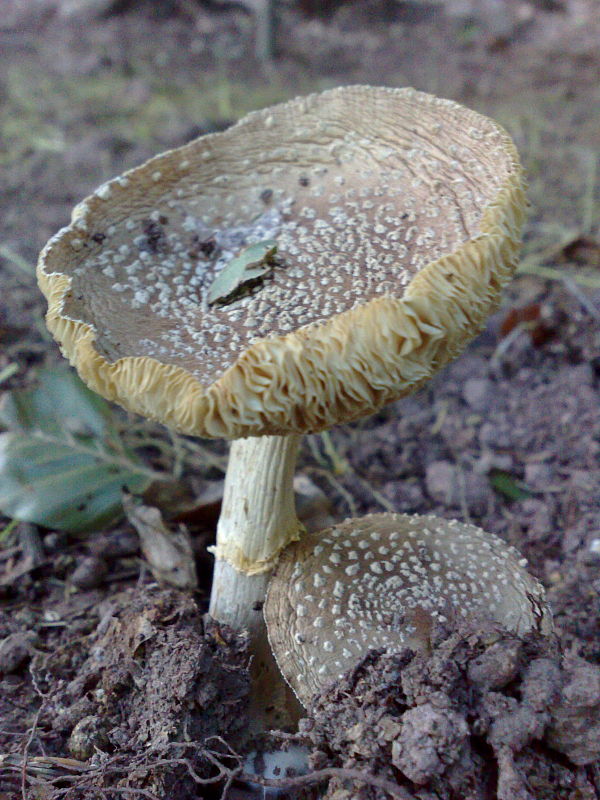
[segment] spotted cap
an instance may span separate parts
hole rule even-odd
[[[470,617],[488,618],[521,635],[533,628],[549,633],[552,625],[542,586],[525,571],[526,562],[512,546],[474,526],[432,516],[418,516],[384,513],[349,520],[288,546],[283,552],[268,588],[264,611],[270,644],[282,674],[305,706],[315,694],[352,667],[370,648],[385,648],[393,652],[407,646],[422,650],[428,647],[432,625]]]
[[[422,385],[437,369],[459,353],[483,325],[516,265],[525,206],[521,168],[511,139],[496,123],[455,103],[413,90],[350,86],[304,97],[250,114],[225,132],[204,136],[183,147],[164,153],[102,186],[74,209],[72,222],[48,242],[39,259],[38,281],[49,303],[47,325],[85,382],[100,395],[185,433],[215,438],[312,432],[363,416]],[[208,302],[217,277],[249,247],[268,241],[272,258],[257,279],[216,302]]]

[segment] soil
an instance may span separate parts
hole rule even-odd
[[[498,630],[434,631],[430,654],[371,652],[352,673],[313,702],[298,738],[311,752],[308,776],[282,779],[286,789],[263,789],[243,780],[242,750],[249,719],[246,638],[206,618],[211,565],[207,553],[219,505],[208,501],[186,519],[197,561],[199,586],[193,594],[159,587],[142,563],[137,535],[126,521],[86,539],[21,524],[0,537],[0,798],[164,798],[280,796],[380,797],[584,800],[600,797],[598,736],[600,637],[600,324],[600,124],[600,21],[595,0],[518,0],[328,3],[324,15],[311,3],[281,3],[275,60],[257,60],[252,13],[236,3],[119,3],[65,0],[4,0],[0,24],[0,168],[2,172],[0,263],[0,373],[9,366],[2,391],[32,384],[40,367],[62,362],[43,325],[44,305],[32,272],[37,254],[47,239],[68,221],[71,207],[100,183],[160,151],[227,125],[250,109],[333,85],[355,83],[409,85],[455,99],[498,119],[514,137],[529,176],[531,205],[521,269],[484,333],[419,394],[390,405],[373,418],[307,439],[297,468],[304,480],[304,514],[313,530],[346,516],[384,510],[437,514],[479,524],[519,548],[544,586],[555,618],[555,639],[517,638]],[[200,456],[188,463],[182,489],[219,496],[222,473]],[[220,458],[222,445],[206,445]]]
[[[483,623],[474,628],[463,628],[453,632],[437,630],[431,655],[406,650],[394,655],[372,650],[357,667],[313,701],[310,718],[301,722],[300,731],[312,745],[311,764],[320,769],[330,765],[353,769],[411,787],[411,792],[400,796],[419,798],[511,799],[596,797],[598,778],[598,696],[593,697],[600,672],[585,660],[570,656],[561,662],[557,640],[532,633],[521,639]],[[325,797],[337,800],[378,797],[382,790],[365,782],[361,788],[345,789],[341,780],[332,779]],[[576,712],[568,699],[569,711],[565,712],[565,699],[577,694],[580,704]],[[580,765],[596,763],[586,770]]]

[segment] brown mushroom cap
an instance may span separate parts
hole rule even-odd
[[[269,585],[264,611],[271,646],[282,673],[302,703],[307,706],[312,696],[353,666],[370,648],[386,648],[395,652],[406,646],[416,649],[427,649],[433,621],[448,622],[465,617],[486,617],[519,634],[536,627],[546,633],[551,629],[551,617],[544,601],[543,587],[525,571],[525,561],[515,549],[475,526],[432,516],[415,516],[385,513],[349,520],[288,546],[283,552]]]
[[[496,123],[455,103],[412,90],[353,86],[308,96],[250,114],[225,132],[209,135],[161,155],[101,187],[74,210],[72,223],[46,244],[38,265],[38,281],[49,302],[47,325],[85,382],[99,394],[188,434],[223,437],[315,431],[371,413],[385,403],[419,387],[437,369],[459,353],[482,326],[515,267],[524,212],[522,175],[515,147]],[[276,264],[249,293],[226,304],[207,304],[213,278],[247,245],[269,239],[277,242]]]

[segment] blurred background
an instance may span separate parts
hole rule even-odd
[[[600,485],[598,395],[600,368],[600,80],[600,14],[596,0],[30,0],[0,0],[0,389],[9,392],[34,385],[43,367],[64,369],[63,359],[44,326],[45,304],[35,282],[35,263],[41,246],[69,219],[72,207],[101,183],[161,151],[228,126],[249,111],[298,95],[350,83],[413,87],[459,101],[497,119],[512,134],[527,170],[530,206],[519,278],[508,289],[504,306],[465,358],[447,369],[421,395],[395,403],[370,420],[307,439],[305,471],[330,498],[325,520],[378,510],[439,513],[473,521],[510,539],[534,560],[539,577],[563,587],[568,569],[561,561],[566,554],[575,564],[569,586],[577,587],[589,553],[600,552],[597,505],[592,496]],[[224,443],[213,443],[210,451],[183,437],[170,441],[162,427],[128,419],[113,409],[114,423],[128,431],[146,463],[161,467],[189,499],[209,492],[209,536],[213,535],[226,453]],[[76,504],[69,475],[48,492],[41,483],[32,512],[32,484],[18,476],[30,455],[20,450],[4,464],[3,481],[14,488],[0,493],[0,509],[5,515],[4,541],[10,543],[17,517],[52,528],[97,528],[101,518],[64,522]],[[35,395],[14,395],[5,403],[0,425],[23,436],[43,413],[52,431],[58,423]],[[56,384],[51,371],[38,396],[71,396],[74,409],[89,402],[75,385]],[[122,515],[118,479],[110,490],[104,520]],[[47,496],[62,497],[61,518],[49,514]],[[211,567],[202,538],[195,549],[208,577]],[[539,412],[548,408],[548,398],[556,399],[551,418]]]
[[[22,260],[31,265],[45,240],[67,221],[70,207],[106,179],[166,148],[177,146],[200,134],[223,128],[248,111],[304,93],[353,82],[414,87],[457,100],[496,118],[512,133],[529,174],[532,208],[526,254],[543,251],[579,232],[588,234],[597,220],[591,204],[598,195],[598,152],[600,148],[600,14],[597,0],[322,0],[2,0],[0,19],[0,166],[3,187],[0,211],[3,273],[14,273],[11,289],[18,293],[23,282]],[[41,311],[41,299],[34,292],[25,303],[11,301],[3,310],[5,326],[31,328]]]
[[[539,577],[564,589],[571,605],[578,608],[579,574],[599,552],[597,490],[600,484],[598,394],[600,370],[600,164],[600,16],[597,0],[127,0],[0,0],[0,388],[8,393],[35,384],[41,367],[65,367],[44,325],[45,304],[35,282],[35,262],[42,245],[69,220],[72,207],[101,183],[161,151],[181,145],[199,135],[227,127],[250,110],[339,84],[361,83],[414,87],[459,101],[497,119],[513,135],[527,171],[531,206],[519,276],[506,293],[505,305],[464,358],[446,370],[420,396],[395,403],[370,420],[337,429],[330,436],[310,437],[304,450],[305,470],[330,497],[325,520],[379,509],[439,513],[473,521],[510,539],[532,558]],[[226,448],[216,442],[210,451],[183,438],[170,440],[161,427],[133,421],[114,411],[114,420],[132,436],[144,459],[180,482],[184,495],[210,493],[209,537],[214,533]],[[51,372],[38,395],[12,395],[3,407],[0,424],[21,438],[3,437],[5,451],[35,428],[37,413],[55,430],[54,410],[40,405],[39,396],[72,397],[73,408],[90,403],[75,385],[56,384]],[[58,529],[41,486],[33,513],[31,484],[20,477],[24,450],[5,461],[2,477],[15,488],[0,494],[0,509],[6,516],[3,541],[14,542],[16,518]],[[61,514],[73,514],[72,480],[68,476],[45,494],[62,498]],[[107,518],[122,514],[118,481],[112,486]],[[203,539],[196,542],[196,551],[208,577],[210,566]],[[69,530],[101,525],[88,519],[67,525],[63,515],[61,524]],[[138,464],[145,484],[153,477]],[[196,475],[208,484],[192,485]]]

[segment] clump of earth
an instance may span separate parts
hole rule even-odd
[[[195,784],[223,783],[222,778],[240,762],[235,750],[247,739],[249,686],[247,636],[217,622],[201,612],[191,596],[172,590],[127,590],[105,600],[100,606],[100,619],[94,631],[48,653],[35,651],[30,668],[37,691],[44,697],[34,731],[44,739],[46,753],[59,753],[59,758],[30,756],[26,769],[33,776],[41,774],[58,785],[56,795],[48,785],[44,798],[60,797],[63,784],[75,784],[77,800],[87,797],[86,791],[102,787],[115,788],[143,789],[170,800],[193,797]],[[16,792],[21,779],[19,767],[10,785]],[[17,764],[6,757],[0,767]],[[0,671],[8,665],[2,661]]]
[[[355,668],[313,700],[309,716],[300,723],[301,737],[312,746],[311,764],[314,769],[341,768],[341,776],[332,779],[324,796],[330,800],[374,800],[387,795],[385,790],[368,782],[370,775],[407,788],[399,797],[427,800],[533,800],[538,797],[570,800],[600,797],[600,668],[576,656],[561,653],[557,639],[533,632],[521,638],[491,624],[449,630],[439,627],[434,631],[431,653],[370,651]],[[366,778],[353,782],[343,777],[343,770],[362,772]]]
[[[325,797],[329,800],[378,800],[390,796],[418,800],[597,800],[600,796],[600,667],[561,649],[559,638],[532,632],[521,638],[485,620],[457,623],[457,627],[432,623],[429,652],[370,650],[356,666],[314,698],[297,734],[267,733],[258,741],[276,765],[265,782],[261,777],[261,758],[246,758],[258,744],[248,736],[251,726],[248,638],[202,613],[193,599],[182,591],[154,589],[126,589],[101,603],[99,622],[91,633],[49,653],[34,649],[29,671],[43,700],[33,733],[44,740],[47,756],[0,757],[0,788],[18,791],[24,760],[30,782],[43,781],[45,800],[58,800],[70,786],[78,800],[93,798],[100,788],[119,797],[119,790],[145,792],[147,797],[177,800],[221,795],[248,800],[275,786],[285,798]],[[306,767],[286,769],[288,748],[304,749]],[[5,645],[0,668],[7,670]]]

